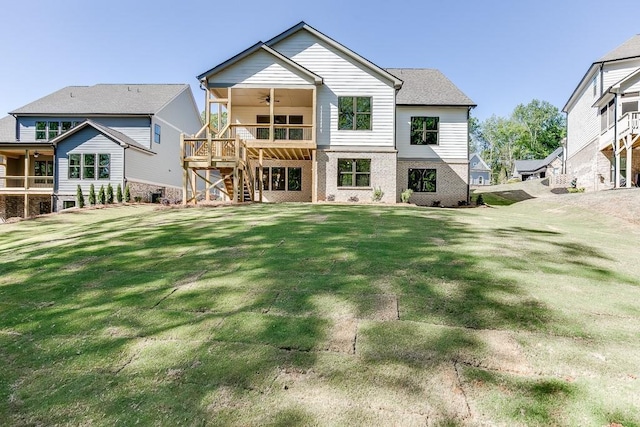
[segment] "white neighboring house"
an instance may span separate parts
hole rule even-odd
[[[491,185],[491,169],[481,157],[479,153],[474,153],[470,155],[470,185],[474,186],[478,186]]]
[[[92,86],[72,86],[64,88],[13,111],[0,121],[0,217],[33,216],[75,206],[78,184],[82,188],[86,201],[91,183],[96,191],[111,184],[115,193],[118,185],[123,189],[129,184],[132,197],[147,201],[163,198],[179,201],[182,197],[182,166],[180,162],[180,135],[184,132],[196,132],[201,126],[201,120],[189,84],[100,84]]]
[[[592,64],[574,91],[563,109],[567,114],[567,138],[566,173],[577,180],[576,186],[591,190],[598,190],[638,185],[640,170],[640,117],[638,111],[640,96],[640,35],[636,35]]]
[[[428,205],[436,201],[449,206],[468,200],[469,184],[468,147],[468,128],[469,110],[476,105],[440,72],[432,69],[383,69],[308,25],[302,22],[264,43],[260,42],[198,76],[202,87],[206,88],[207,117],[216,120],[226,114],[229,123],[217,123],[218,133],[211,126],[194,136],[184,136],[185,175],[190,182],[184,188],[185,202],[198,201],[200,179],[228,194],[231,200],[290,201],[371,201],[376,190],[383,191],[382,202],[400,202],[400,193],[407,188],[415,190],[411,202]],[[211,176],[222,176],[216,184]]]

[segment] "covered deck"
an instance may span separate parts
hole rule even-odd
[[[607,153],[612,162],[612,178],[615,188],[626,187],[640,186],[640,112],[627,112],[617,121],[616,126],[611,127],[601,135],[600,150]]]

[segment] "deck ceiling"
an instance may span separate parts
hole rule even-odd
[[[275,107],[310,107],[312,103],[313,90],[309,89],[275,89]],[[267,106],[266,98],[270,95],[270,88],[233,88],[231,98],[232,105],[239,106]],[[228,95],[226,87],[222,89],[214,89],[213,92],[217,98],[227,98]]]
[[[312,160],[312,149],[306,148],[262,148],[263,158],[265,160]],[[248,148],[249,156],[253,159],[259,159],[259,148]]]

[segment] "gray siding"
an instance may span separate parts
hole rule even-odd
[[[94,184],[97,193],[101,185],[107,186],[110,182],[115,190],[118,184],[123,184],[123,163],[124,148],[92,127],[88,127],[78,132],[59,143],[57,147],[56,166],[56,192],[61,195],[75,195],[78,184],[82,187],[85,197],[88,196],[90,184]],[[97,179],[93,180],[79,179],[69,179],[68,159],[70,153],[89,154],[111,154],[111,162],[110,179]]]
[[[91,119],[98,123],[105,125],[128,136],[145,147],[149,147],[151,138],[149,126],[150,120],[148,117],[92,117]],[[18,119],[19,123],[19,138],[21,142],[31,142],[36,141],[35,136],[35,125],[36,121],[75,121],[80,122],[84,121],[87,117],[58,117],[49,116],[45,117],[21,117]]]
[[[202,126],[199,112],[190,88],[188,88],[181,93],[169,103],[156,113],[156,116],[176,127],[187,134],[195,134]]]

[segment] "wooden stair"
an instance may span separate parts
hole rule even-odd
[[[233,168],[220,168],[219,171],[221,175],[226,177],[224,180],[224,185],[227,192],[231,197],[233,194],[233,180],[232,176],[233,172]],[[244,197],[244,201],[252,201],[253,199],[250,189],[247,182],[245,182],[243,188]],[[240,202],[240,194],[238,194],[238,198],[235,202]]]

